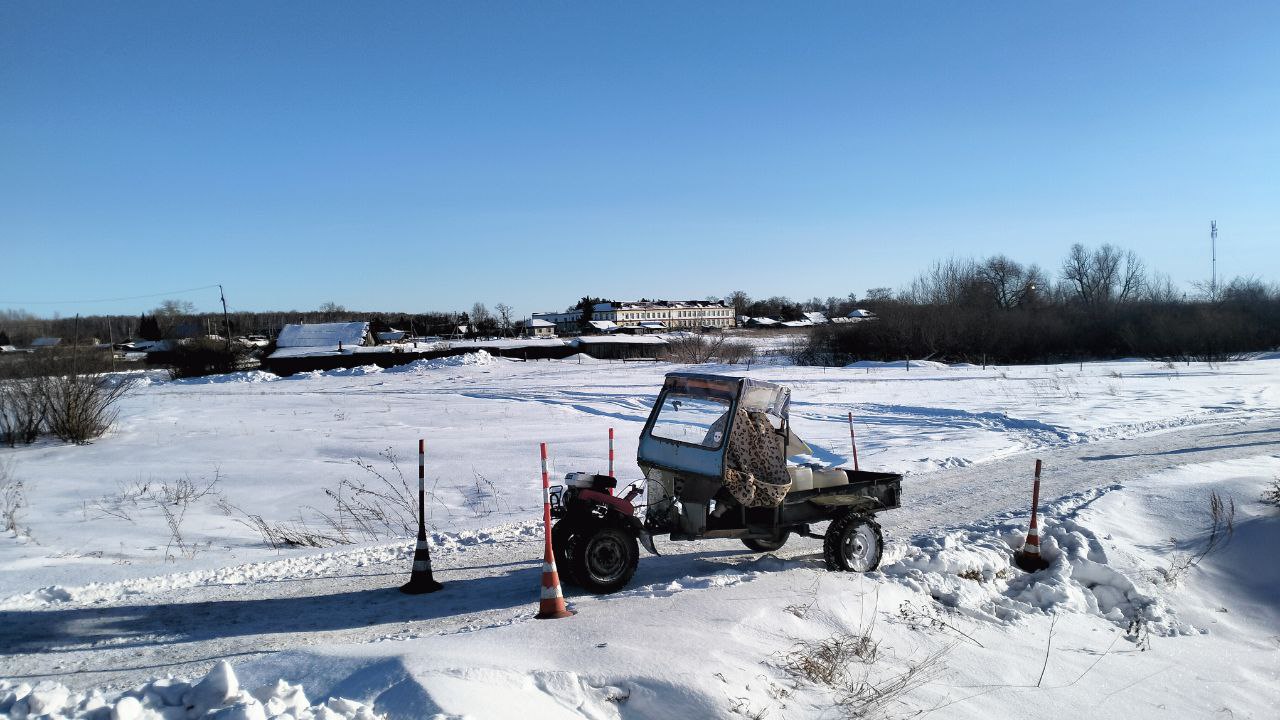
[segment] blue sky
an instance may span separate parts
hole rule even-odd
[[[1073,241],[1133,249],[1180,284],[1208,277],[1208,220],[1220,223],[1219,272],[1280,279],[1280,3],[950,3],[620,3],[8,2],[0,4],[0,307],[50,314],[140,312],[161,298],[92,303],[65,302],[152,294],[222,282],[235,309],[313,309],[327,300],[360,309],[420,311],[507,302],[520,313],[565,307],[580,296],[700,298],[742,289],[753,295],[826,296],[904,284],[934,259],[1002,253],[1055,270]],[[214,310],[217,290],[172,295]]]

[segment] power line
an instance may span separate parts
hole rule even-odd
[[[221,287],[216,284],[187,289],[168,291],[150,294],[122,297],[87,300],[32,301],[0,300],[0,304],[17,305],[43,305],[60,304],[65,305],[90,304],[142,299],[187,293]]]

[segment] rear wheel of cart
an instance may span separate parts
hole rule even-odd
[[[880,526],[869,517],[854,513],[849,513],[831,522],[824,537],[824,559],[828,569],[838,571],[868,572],[877,569],[883,552],[883,540]]]
[[[790,535],[790,531],[783,531],[775,538],[750,538],[742,540],[743,544],[749,549],[756,552],[770,552],[775,551],[784,546]]]
[[[584,528],[572,541],[572,552],[569,560],[576,582],[588,591],[598,594],[612,593],[622,588],[630,581],[638,566],[639,553],[637,540],[634,535],[618,527],[607,525]]]

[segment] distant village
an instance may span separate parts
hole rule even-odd
[[[161,331],[154,317],[143,316],[139,334],[151,338],[103,339],[96,337],[35,337],[25,344],[11,343],[7,334],[0,330],[0,353],[10,355],[80,347],[112,352],[112,361],[167,364],[189,344],[223,345],[251,359],[250,364],[282,374],[373,364],[388,366],[482,350],[495,355],[528,360],[561,359],[580,353],[603,360],[650,360],[662,357],[673,338],[730,331],[801,329],[823,324],[857,322],[875,317],[869,310],[855,309],[838,318],[819,311],[799,312],[799,319],[735,314],[734,308],[723,301],[667,300],[591,302],[589,316],[584,318],[585,306],[559,312],[535,312],[527,319],[514,322],[506,332],[482,333],[483,328],[465,321],[435,334],[416,334],[413,327],[397,328],[380,319],[285,323],[276,334],[246,334],[228,338],[222,328],[215,314],[196,321],[178,322]]]

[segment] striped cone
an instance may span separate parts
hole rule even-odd
[[[546,443],[541,443],[542,478],[544,502],[545,547],[543,571],[542,575],[539,611],[535,618],[540,619],[552,619],[570,617],[573,613],[567,609],[562,591],[552,546],[549,483]]]
[[[442,584],[434,580],[429,552],[429,544],[424,537],[419,537],[416,543],[410,581],[400,587],[400,592],[408,594],[421,594],[435,592],[442,589]]]
[[[421,594],[434,592],[442,589],[442,585],[433,578],[429,549],[425,531],[425,442],[420,438],[419,445],[419,522],[417,541],[415,547],[411,576],[409,582],[400,587],[400,592],[408,594]]]
[[[1035,477],[1033,485],[1033,501],[1031,518],[1027,536],[1022,549],[1015,556],[1015,563],[1022,569],[1028,572],[1035,572],[1047,568],[1048,564],[1040,554],[1040,541],[1037,523],[1038,503],[1041,469],[1042,465],[1041,460],[1037,459],[1035,469]]]

